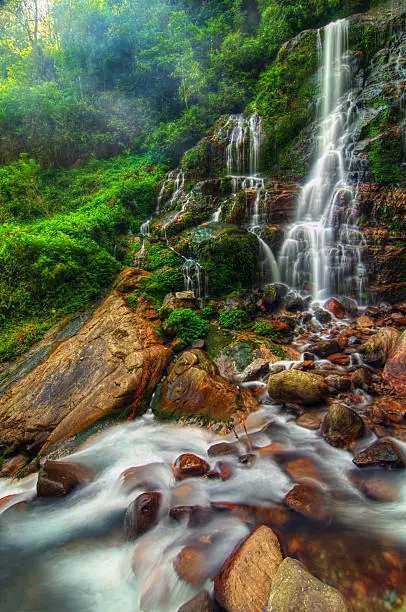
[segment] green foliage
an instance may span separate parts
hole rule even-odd
[[[264,322],[260,322],[255,325],[253,330],[256,334],[265,337],[276,339],[282,339],[284,335],[271,324],[273,323]]]
[[[166,322],[167,325],[174,328],[178,337],[189,343],[198,338],[204,338],[207,334],[209,330],[209,324],[205,321],[191,309],[184,308],[180,308],[172,311]]]
[[[206,320],[210,320],[216,317],[216,310],[214,305],[212,305],[208,304],[210,305],[208,305],[201,309],[200,314],[201,317]]]
[[[252,325],[247,314],[245,311],[236,308],[229,310],[224,310],[220,313],[219,320],[219,324],[226,328],[231,329],[239,330],[246,329]]]

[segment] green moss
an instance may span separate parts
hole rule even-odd
[[[225,328],[239,330],[246,329],[251,326],[251,323],[246,312],[239,309],[234,308],[230,310],[224,310],[220,313],[219,320],[219,324]]]
[[[200,317],[197,313],[190,309],[183,308],[173,310],[166,321],[166,325],[175,329],[177,336],[186,342],[189,343],[198,338],[204,338],[207,334],[209,330],[209,324]]]
[[[281,339],[285,336],[271,324],[273,323],[264,322],[260,322],[255,325],[253,330],[257,335],[275,339]]]

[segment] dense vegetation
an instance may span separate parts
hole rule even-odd
[[[273,127],[272,149],[267,158],[283,167],[284,156],[293,159],[286,143],[309,119],[309,76],[315,68],[315,45],[310,33],[308,43],[314,52],[303,54],[303,49],[285,58],[282,43],[305,28],[322,26],[331,19],[370,7],[370,0],[205,0],[57,0],[47,3],[36,0],[2,0],[0,7],[0,222],[0,361],[19,354],[63,313],[69,313],[89,303],[108,285],[123,263],[132,263],[137,244],[124,236],[138,231],[141,221],[152,210],[165,169],[176,164],[186,149],[195,144],[220,114],[240,111],[249,104],[259,110]],[[142,290],[158,303],[167,290],[182,288],[182,275],[172,253],[157,253],[149,252],[150,276],[144,280]],[[223,256],[220,244],[211,273],[212,290],[216,296],[234,288],[241,268],[237,253],[232,263],[235,279],[221,263]],[[246,246],[254,266],[255,254],[248,241]],[[252,269],[245,265],[246,277],[253,278]],[[162,269],[159,257],[167,257]]]

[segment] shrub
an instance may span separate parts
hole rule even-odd
[[[173,310],[166,322],[167,325],[175,329],[178,337],[189,343],[197,338],[201,338],[206,336],[209,330],[209,324],[205,321],[191,309],[183,308]]]
[[[272,338],[279,339],[283,338],[283,334],[279,330],[275,329],[272,323],[262,322],[258,322],[255,326],[253,330],[256,334],[262,336]]]
[[[223,310],[219,317],[219,324],[226,328],[238,330],[247,328],[251,326],[247,313],[245,311],[237,309],[233,309],[231,310]]]

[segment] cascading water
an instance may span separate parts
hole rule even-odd
[[[303,188],[299,197],[296,222],[291,226],[281,251],[279,262],[282,280],[293,287],[310,291],[316,299],[322,299],[332,293],[352,296],[360,300],[365,290],[366,273],[363,258],[366,247],[366,241],[358,226],[358,216],[354,187],[350,183],[349,174],[353,170],[351,152],[354,142],[358,111],[354,103],[355,95],[351,88],[351,72],[349,63],[348,40],[349,24],[347,20],[339,20],[324,27],[322,49],[322,86],[320,103],[321,113],[319,132],[318,158],[313,167],[309,180]]]

